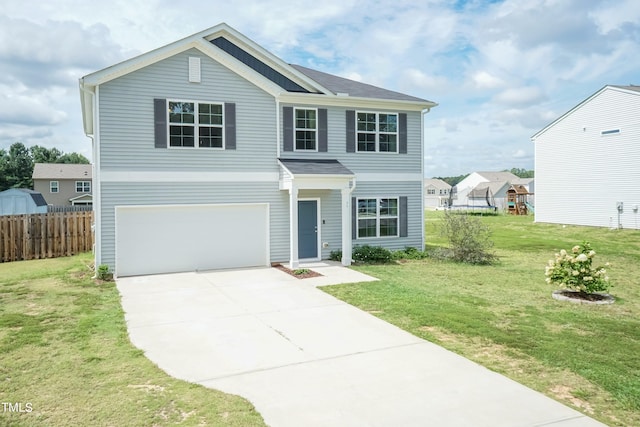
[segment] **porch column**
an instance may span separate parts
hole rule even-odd
[[[351,191],[347,188],[341,189],[342,209],[341,213],[342,217],[342,265],[349,266],[352,260],[352,225],[351,214],[352,210],[351,203]]]
[[[290,269],[296,269],[299,267],[298,248],[298,189],[293,182],[289,191],[290,197]]]

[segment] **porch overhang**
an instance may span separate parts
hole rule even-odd
[[[280,170],[279,189],[288,191],[290,206],[290,264],[291,268],[299,267],[298,244],[298,195],[300,190],[341,190],[342,258],[342,264],[346,266],[350,265],[352,260],[351,219],[351,195],[356,185],[356,175],[338,161],[333,159],[278,159]]]

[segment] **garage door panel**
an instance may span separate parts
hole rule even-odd
[[[116,207],[116,274],[120,276],[213,269],[259,266],[268,265],[268,204],[236,204],[232,205],[131,206]]]

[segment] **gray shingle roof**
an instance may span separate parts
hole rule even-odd
[[[295,175],[339,175],[352,176],[355,174],[338,161],[333,159],[279,159],[280,163],[290,172]]]
[[[50,163],[35,163],[32,178],[37,179],[75,179],[92,180],[92,164],[72,164]]]
[[[619,88],[639,92],[640,92],[640,86],[636,85],[630,85],[626,86],[622,85],[613,85],[611,86]]]
[[[401,93],[385,89],[326,73],[315,70],[298,65],[290,64],[294,68],[320,84],[335,93],[345,93],[350,96],[377,99],[406,101],[419,102],[432,102],[426,100]]]

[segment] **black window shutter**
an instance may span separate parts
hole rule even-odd
[[[406,195],[399,198],[399,237],[408,237],[408,214],[407,209],[408,203]]]
[[[357,200],[354,196],[352,199],[352,239],[356,239],[357,237]]]
[[[167,110],[166,99],[154,99],[154,128],[155,148],[167,148],[168,144],[167,137],[167,116],[166,114]]]
[[[293,107],[283,107],[283,151],[293,151],[294,128],[293,125]]]
[[[328,134],[327,113],[327,109],[318,109],[318,152],[328,152]]]
[[[399,116],[399,154],[407,154],[407,113],[400,113]]]
[[[346,110],[346,152],[352,153],[356,151],[356,143],[355,114],[355,110]]]
[[[225,125],[225,150],[236,150],[236,103],[224,103]]]

